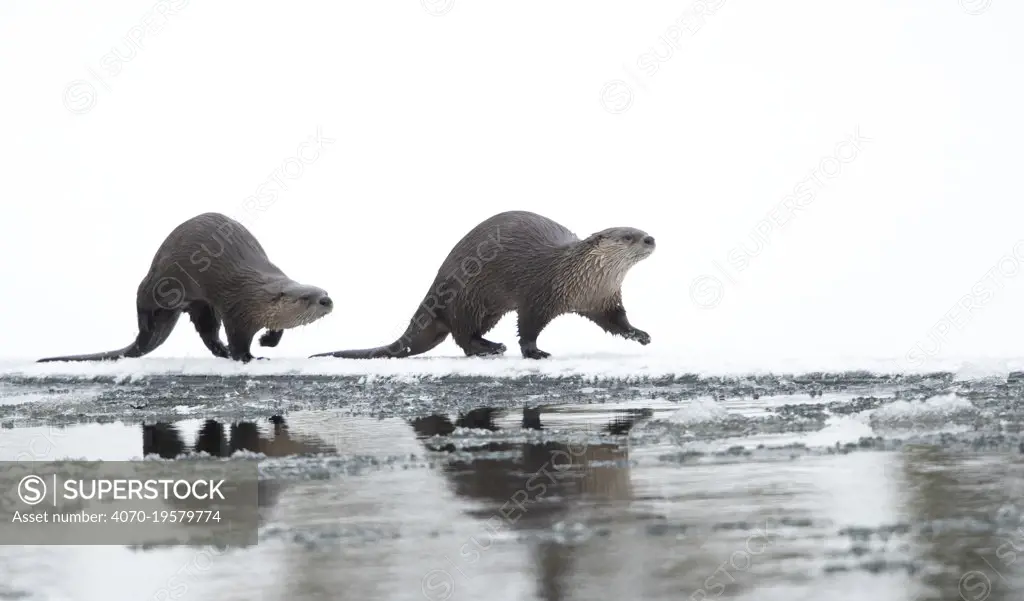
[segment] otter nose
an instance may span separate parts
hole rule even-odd
[[[319,304],[327,308],[333,308],[333,303],[332,299],[328,296],[324,296],[319,299]]]
[[[653,246],[655,245],[655,241],[653,237],[651,236],[645,236],[647,237],[643,238],[643,243],[648,246]]]

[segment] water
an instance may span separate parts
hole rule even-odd
[[[0,547],[0,599],[353,599],[894,599],[1017,599],[1024,590],[1024,548],[1020,386],[1012,381],[963,383],[938,374],[895,385],[868,377],[605,382],[557,381],[364,382],[340,379],[296,385],[284,379],[241,382],[218,377],[186,382],[173,378],[124,383],[94,382],[91,389],[37,381],[7,381],[4,395],[36,396],[24,404],[0,403],[0,459],[134,459],[153,453],[169,458],[197,450],[223,456],[240,449],[261,453],[274,485],[256,546],[227,549],[92,547]]]

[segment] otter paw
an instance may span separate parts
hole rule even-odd
[[[507,349],[504,344],[487,341],[478,341],[464,351],[467,357],[488,357],[503,355]]]
[[[245,353],[247,354],[242,355],[236,359],[244,363],[248,363],[254,360],[270,360],[266,357],[258,357],[254,356],[250,353]]]
[[[524,357],[530,359],[543,359],[551,357],[550,353],[537,349],[531,349],[523,352]]]
[[[268,330],[260,337],[259,342],[260,346],[267,347],[275,347],[280,341],[283,335],[283,330]]]
[[[651,339],[649,334],[641,330],[634,328],[625,335],[625,338],[639,342],[642,345],[646,345],[650,343]]]

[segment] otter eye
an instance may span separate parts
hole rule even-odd
[[[630,235],[628,235],[623,238],[625,242],[631,242],[633,241],[633,237]]]

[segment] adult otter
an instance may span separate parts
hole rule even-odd
[[[316,354],[311,357],[372,358],[389,357],[398,358],[425,353],[445,340],[449,332],[467,356],[503,354],[506,346],[482,338],[508,312],[517,311],[520,349],[524,358],[541,359],[551,355],[537,348],[537,337],[555,317],[568,313],[580,314],[610,333],[647,345],[651,336],[629,324],[622,302],[621,285],[628,270],[655,250],[655,239],[640,229],[622,227],[605,229],[581,240],[567,228],[543,216],[527,211],[508,211],[493,216],[476,226],[456,244],[439,270],[430,289],[403,335],[390,346]]]
[[[138,335],[133,343],[120,350],[84,355],[43,358],[37,362],[64,361],[96,361],[140,357],[153,351],[169,337],[182,312],[187,312],[204,343],[214,356],[247,362],[253,359],[250,348],[253,337],[262,328],[269,330],[259,339],[262,346],[276,347],[286,329],[308,324],[330,313],[334,305],[324,289],[302,285],[290,279],[270,261],[260,243],[242,224],[220,213],[204,213],[185,221],[171,232],[156,252],[150,268],[137,290]],[[223,322],[227,337],[227,347],[221,342],[219,334]]]

